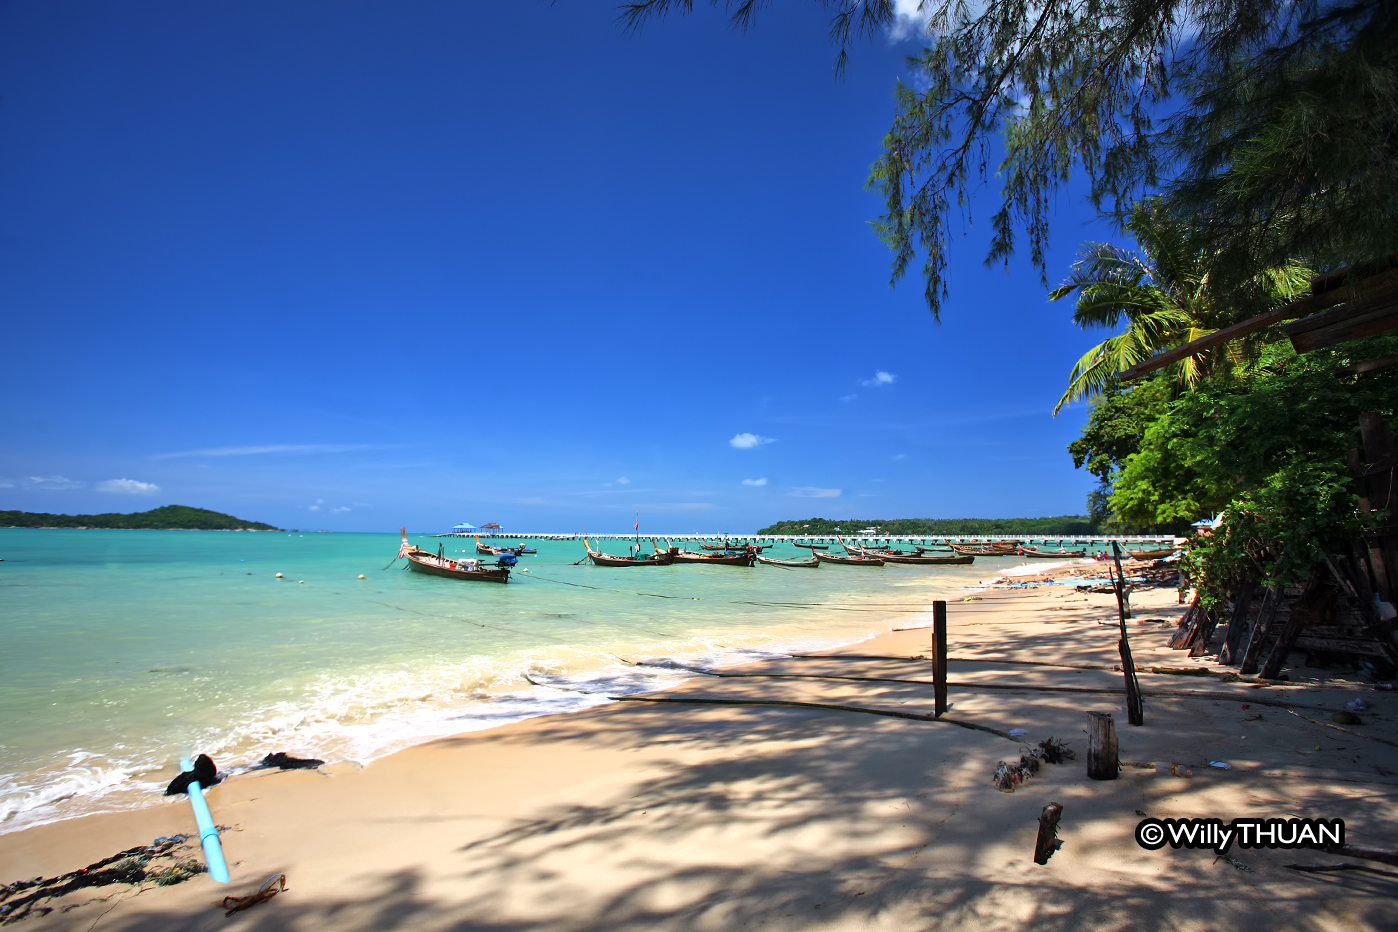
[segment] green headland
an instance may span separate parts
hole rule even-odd
[[[70,515],[0,510],[0,527],[45,528],[156,529],[187,530],[278,530],[273,525],[245,520],[211,510],[179,505],[168,505],[147,511],[127,514],[109,513],[90,515]]]

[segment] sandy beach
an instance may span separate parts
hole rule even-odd
[[[1141,817],[1342,817],[1350,843],[1392,848],[1398,835],[1398,700],[1353,674],[1289,667],[1290,681],[1267,684],[1193,671],[1222,669],[1165,647],[1183,610],[1172,588],[1134,593],[1130,632],[1138,666],[1180,670],[1138,674],[1146,699],[1144,727],[1125,723],[1114,596],[1057,586],[979,591],[949,605],[950,719],[1023,734],[1011,739],[942,722],[796,707],[624,702],[422,744],[368,765],[239,775],[207,793],[234,876],[226,887],[203,876],[172,886],[120,884],[40,902],[53,911],[13,922],[20,930],[436,930],[1008,929],[1392,929],[1398,921],[1397,868],[1305,874],[1283,866],[1345,860],[1319,851],[1232,849],[1231,861],[1206,850],[1143,850],[1132,834]],[[889,631],[845,649],[725,669],[725,677],[699,675],[654,698],[811,701],[923,714],[933,710],[928,628]],[[194,830],[184,798],[148,809],[95,815],[0,836],[0,881],[59,875],[155,838]],[[1085,711],[1114,712],[1124,769],[1114,782],[1086,778]],[[1051,736],[1069,743],[1078,760],[1043,767],[1011,794],[991,785],[996,764]],[[1062,803],[1061,848],[1044,866],[1032,862],[1039,813],[1049,801]],[[246,895],[278,871],[287,874],[287,892],[227,919],[217,903],[225,894]],[[1349,733],[1330,726],[1331,713],[1358,697],[1370,707]],[[1133,764],[1156,761],[1190,765],[1193,777],[1172,777]]]

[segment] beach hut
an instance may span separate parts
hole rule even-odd
[[[459,535],[468,536],[481,533],[481,528],[467,522],[464,522],[452,527],[452,532]]]

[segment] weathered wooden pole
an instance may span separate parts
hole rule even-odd
[[[1039,819],[1039,829],[1036,844],[1034,858],[1035,863],[1042,865],[1046,864],[1051,856],[1063,844],[1056,836],[1056,829],[1062,813],[1062,805],[1057,802],[1050,802],[1043,810]]]
[[[1121,570],[1119,545],[1113,540],[1113,549],[1117,570],[1120,637],[1119,642],[1119,654],[1124,675],[1128,721],[1132,726],[1140,726],[1144,724],[1142,699],[1125,621],[1129,614],[1129,607],[1125,597],[1125,580]]]
[[[1119,772],[1118,745],[1112,714],[1108,713],[1088,711],[1087,715],[1088,719],[1088,738],[1087,773],[1088,777],[1095,780],[1116,780]]]
[[[1257,673],[1263,646],[1277,615],[1282,596],[1282,589],[1278,584],[1267,588],[1258,618],[1253,627],[1240,666],[1240,674],[1249,675]]]
[[[1252,596],[1253,581],[1245,575],[1240,581],[1234,601],[1234,609],[1225,636],[1225,640],[1218,657],[1218,663],[1231,666],[1236,660],[1243,632],[1247,625]]]
[[[933,601],[933,635],[935,716],[940,717],[947,709],[947,662],[948,658],[947,637],[947,603],[943,601]]]

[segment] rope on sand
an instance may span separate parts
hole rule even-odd
[[[997,729],[969,722],[926,714],[833,704],[779,700],[663,697],[624,696],[607,698],[620,702],[643,702],[700,705],[761,706],[800,708],[855,712],[888,717],[947,724],[991,734],[1019,743],[1019,739]]]

